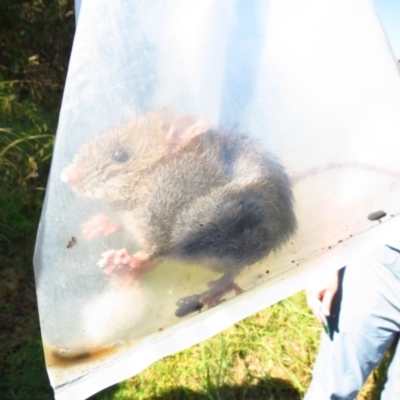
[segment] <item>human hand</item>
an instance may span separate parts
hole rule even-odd
[[[325,277],[317,282],[310,285],[306,290],[307,303],[309,307],[318,321],[322,324],[325,324],[321,313],[326,316],[329,316],[333,299],[338,289],[339,281],[339,277],[338,270],[334,272],[330,273]]]

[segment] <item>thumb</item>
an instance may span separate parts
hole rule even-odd
[[[325,316],[330,316],[330,312],[332,304],[333,299],[336,292],[336,291],[331,290],[327,290],[324,294],[324,295],[321,302],[322,304],[321,310]]]

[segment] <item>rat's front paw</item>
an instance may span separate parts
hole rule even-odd
[[[100,268],[103,268],[106,274],[110,274],[117,268],[130,268],[136,270],[140,270],[140,272],[146,272],[154,267],[154,263],[149,261],[149,255],[143,251],[139,251],[134,254],[129,254],[126,249],[122,249],[118,250],[110,250],[103,253],[100,260],[97,264]]]
[[[106,236],[113,234],[122,228],[119,225],[111,221],[110,219],[103,215],[97,215],[92,218],[82,226],[82,232],[87,239],[91,240],[96,238],[102,234]]]
[[[140,252],[136,253],[133,255],[129,254],[126,249],[122,249],[118,250],[110,250],[102,254],[101,258],[97,264],[99,267],[103,268],[106,274],[111,274],[116,268],[120,268],[127,267],[133,269],[140,268],[147,259],[140,258],[139,255]]]

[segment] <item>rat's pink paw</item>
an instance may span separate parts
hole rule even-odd
[[[111,274],[116,268],[127,267],[133,269],[138,269],[143,267],[149,262],[148,255],[143,252],[138,252],[132,255],[128,253],[127,249],[121,249],[119,250],[110,250],[102,254],[100,261],[98,263],[99,267],[103,268],[106,274]]]
[[[89,220],[89,221],[82,226],[82,232],[87,239],[91,240],[96,238],[102,234],[106,236],[113,234],[122,228],[119,225],[113,222],[104,215],[97,215]]]

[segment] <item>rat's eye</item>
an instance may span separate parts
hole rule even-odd
[[[114,151],[111,156],[113,160],[114,161],[118,163],[123,163],[129,160],[130,156],[126,150],[122,149],[117,149],[119,150]]]

